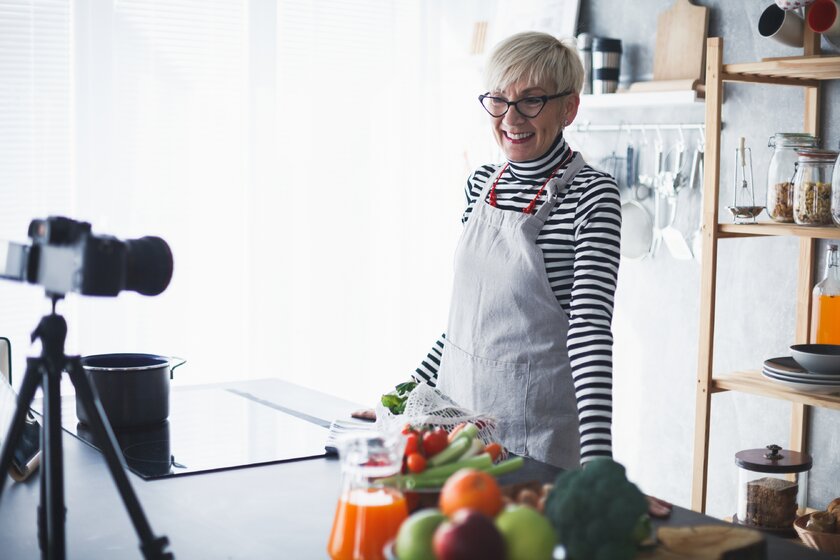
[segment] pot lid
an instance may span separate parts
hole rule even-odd
[[[772,444],[760,449],[743,450],[735,454],[735,465],[751,471],[769,473],[785,473],[804,472],[810,470],[812,466],[812,458],[808,453],[782,449],[779,445]]]

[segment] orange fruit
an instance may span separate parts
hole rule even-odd
[[[503,498],[499,484],[493,476],[487,473],[473,469],[467,468],[458,471],[448,478],[441,490],[439,501],[439,506],[444,515],[451,516],[459,509],[471,509],[476,510],[492,518],[500,512],[503,506]]]

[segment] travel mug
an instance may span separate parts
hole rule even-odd
[[[617,39],[594,37],[592,41],[592,90],[594,94],[614,93],[617,89],[619,80],[622,47],[621,40]]]
[[[584,69],[584,81],[582,91],[583,94],[592,94],[592,36],[588,33],[580,33],[577,37],[577,47]]]

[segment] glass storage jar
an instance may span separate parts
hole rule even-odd
[[[796,169],[793,180],[793,207],[794,221],[801,225],[828,225],[832,224],[831,209],[831,177],[838,152],[826,150],[810,149],[800,149],[797,153]]]
[[[840,225],[840,157],[835,162],[832,177],[832,201],[831,205],[832,209],[832,217],[835,224]]]
[[[818,139],[810,134],[792,133],[777,133],[769,139],[768,146],[773,147],[774,151],[769,164],[767,183],[767,199],[766,208],[769,215],[774,221],[786,223],[793,223],[793,193],[791,180],[793,175],[797,158],[796,150],[807,148],[818,148]]]
[[[738,493],[736,522],[745,525],[762,529],[787,531],[793,529],[793,523],[798,515],[804,514],[807,500],[807,481],[812,462],[810,455],[804,452],[785,450],[774,444],[762,449],[754,449],[741,451],[735,454],[735,462],[739,469]]]

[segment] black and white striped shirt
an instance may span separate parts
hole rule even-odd
[[[580,171],[553,210],[535,241],[543,253],[550,285],[559,303],[569,318],[567,345],[575,388],[580,426],[582,464],[599,456],[612,456],[612,338],[611,326],[619,262],[621,213],[619,192],[614,178],[587,165]],[[512,162],[500,178],[496,190],[498,209],[520,211],[528,205],[553,170],[562,162],[567,166],[571,150],[561,135],[543,157],[527,162]],[[500,168],[501,164],[488,164],[479,168],[469,177],[466,187],[467,206],[462,218],[463,224],[468,220],[475,202],[489,178]],[[445,343],[445,333],[438,340],[414,375],[416,380],[434,385]],[[543,202],[545,193],[537,205]]]

